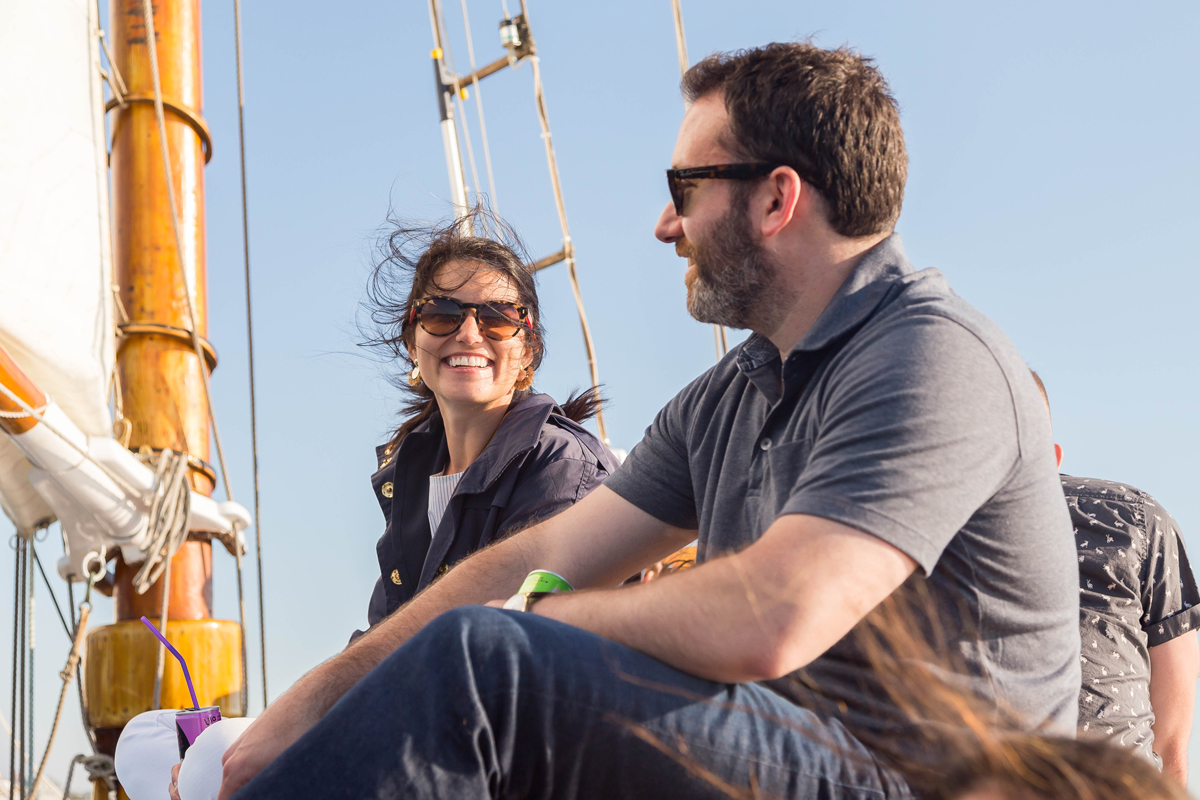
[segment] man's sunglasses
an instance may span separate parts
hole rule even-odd
[[[677,216],[683,216],[684,194],[685,188],[680,183],[701,179],[746,180],[767,176],[781,165],[766,163],[745,163],[741,164],[729,164],[677,169],[667,169],[666,174],[669,190]]]
[[[532,330],[532,322],[525,307],[502,301],[493,301],[479,304],[461,302],[451,297],[431,296],[417,300],[413,304],[408,323],[418,322],[423,330],[434,336],[449,336],[460,329],[470,310],[474,311],[478,327],[483,335],[494,341],[503,341],[516,337],[523,325]]]

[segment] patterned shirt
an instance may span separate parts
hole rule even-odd
[[[1153,752],[1153,713],[1149,694],[1150,674],[1149,649],[1189,632],[1200,623],[1200,596],[1177,523],[1151,496],[1135,488],[1107,481],[1062,475],[1062,484],[1075,531],[1080,573],[1080,610],[1082,685],[1079,707],[1079,734],[1114,738],[1117,743],[1134,749],[1161,766],[1160,758]]]

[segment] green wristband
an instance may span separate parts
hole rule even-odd
[[[570,592],[574,589],[567,580],[556,573],[545,570],[535,570],[530,572],[518,590],[518,594],[543,593],[553,593]]]

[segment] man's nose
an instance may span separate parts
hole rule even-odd
[[[657,239],[665,243],[673,243],[683,238],[682,219],[676,212],[673,202],[668,202],[664,208],[655,226],[654,233]]]

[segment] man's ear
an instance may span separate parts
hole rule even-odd
[[[796,171],[790,167],[782,166],[775,169],[763,182],[763,186],[757,194],[759,202],[765,205],[759,230],[764,238],[778,234],[798,215],[802,216],[807,213],[813,199],[811,191],[804,191],[806,187]]]
[[[1063,448],[1059,444],[1055,443],[1054,446],[1057,467],[1061,468],[1064,456]]]

